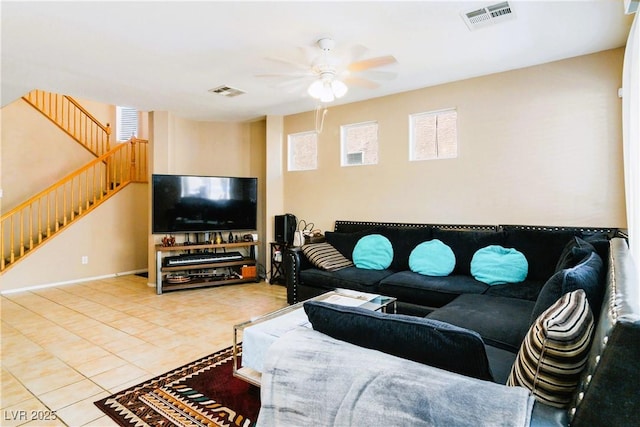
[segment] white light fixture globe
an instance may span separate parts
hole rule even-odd
[[[342,81],[335,79],[333,75],[322,75],[319,79],[310,84],[308,91],[309,95],[316,99],[318,99],[322,102],[327,103],[332,101],[345,95],[348,89],[346,85]]]
[[[333,80],[331,83],[331,87],[332,91],[336,98],[340,98],[344,96],[347,93],[348,89],[346,85],[346,84],[339,80]]]

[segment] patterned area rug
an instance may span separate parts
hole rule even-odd
[[[260,389],[232,376],[232,348],[230,347],[196,361],[94,403],[119,424],[125,427],[142,426],[234,426],[247,427],[255,425],[260,406]]]

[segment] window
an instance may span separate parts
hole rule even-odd
[[[414,114],[410,116],[410,160],[424,160],[456,158],[458,154],[457,139],[457,111],[453,109],[439,111]]]
[[[123,141],[127,141],[138,134],[138,111],[132,108],[116,106],[116,117],[117,127],[116,131],[117,141],[121,142]]]
[[[290,134],[288,137],[288,171],[294,171],[313,170],[317,169],[317,141],[318,137],[316,132],[304,132],[300,133]]]
[[[378,122],[366,122],[364,123],[345,125],[341,127],[341,166],[369,165],[378,163]]]

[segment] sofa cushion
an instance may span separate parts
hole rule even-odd
[[[471,275],[470,264],[473,256],[477,250],[490,245],[504,245],[504,236],[503,232],[489,231],[453,230],[437,228],[433,230],[433,238],[440,240],[452,249],[456,258],[456,265],[453,274]]]
[[[508,283],[489,286],[484,294],[489,295],[506,297],[524,299],[535,302],[545,282],[544,280],[527,279],[519,283]]]
[[[517,353],[499,348],[488,344],[485,341],[485,350],[493,377],[494,382],[505,385],[509,376],[510,372],[515,360]]]
[[[518,283],[526,279],[528,268],[528,264],[527,260],[523,254],[515,249],[511,248],[506,248],[499,245],[491,245],[477,250],[471,259],[471,274],[478,280],[489,285],[493,285],[507,283]]]
[[[604,291],[604,272],[602,259],[595,251],[586,256],[575,268],[567,269],[562,286],[562,294],[580,289],[584,290],[591,309],[594,315],[598,318],[601,308]]]
[[[448,304],[434,311],[425,317],[442,321],[461,327],[471,329],[479,333],[487,344],[516,353],[520,347],[522,341],[530,326],[529,319],[535,302],[520,299],[483,295],[465,294],[458,297]]]
[[[334,338],[360,346],[465,375],[485,380],[493,380],[481,337],[475,332],[437,321],[407,315],[381,313],[358,307],[349,307],[315,301],[304,302],[304,309],[314,329]]]
[[[454,270],[456,262],[455,255],[449,246],[437,239],[433,239],[419,244],[413,249],[409,257],[409,266],[412,271],[420,274],[432,276],[448,276]]]
[[[602,303],[604,288],[603,274],[604,272],[603,263],[599,255],[595,252],[588,252],[583,258],[575,267],[561,270],[553,275],[545,284],[540,292],[533,310],[531,316],[530,322],[532,323],[548,308],[564,294],[579,289],[583,289],[586,293],[589,304],[595,317],[599,316],[600,308]]]
[[[359,239],[353,251],[353,261],[356,267],[363,269],[382,270],[389,268],[393,259],[393,248],[389,239],[379,234],[372,234]]]
[[[337,232],[331,232],[329,231],[325,232],[325,241],[334,247],[344,256],[348,259],[352,260],[353,249],[360,238],[367,235],[379,233],[384,227],[373,227],[369,229],[351,233]]]
[[[330,271],[336,271],[347,267],[354,266],[353,262],[346,258],[331,245],[325,242],[326,243],[315,243],[303,245],[301,249],[304,254],[310,261],[313,265],[320,269]]]
[[[530,390],[536,399],[551,406],[562,408],[567,407],[571,401],[587,359],[594,326],[593,318],[585,292],[581,289],[565,294],[542,314],[531,327],[519,351],[506,385],[524,387]]]
[[[481,294],[486,291],[489,285],[482,283],[467,275],[458,275],[454,274],[445,277],[427,276],[409,271],[401,271],[388,276],[381,280],[379,287],[379,292],[385,295],[396,297],[399,301],[406,301],[429,307],[440,307],[450,302],[462,294]]]
[[[556,265],[555,271],[557,272],[564,269],[574,267],[587,255],[591,252],[595,252],[596,250],[592,244],[584,240],[579,237],[575,236],[565,245]]]
[[[409,270],[409,257],[411,252],[416,246],[422,242],[427,241],[432,239],[432,227],[426,227],[392,226],[388,226],[379,230],[379,234],[383,235],[389,239],[393,247],[394,257],[390,269],[397,271]]]
[[[575,231],[530,229],[522,229],[515,226],[504,226],[505,234],[505,243],[503,246],[516,249],[524,254],[529,263],[528,278],[538,280],[546,280],[554,274],[556,265],[565,246],[576,234]]]
[[[388,270],[367,270],[358,268],[354,266],[331,272],[313,268],[307,269],[300,271],[300,283],[307,286],[317,287],[323,289],[332,290],[338,288],[343,288],[366,292],[377,292],[379,282],[395,272]]]

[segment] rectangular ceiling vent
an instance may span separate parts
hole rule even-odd
[[[471,30],[495,24],[502,21],[515,18],[515,15],[510,4],[507,2],[503,2],[487,6],[462,13],[462,17],[469,29]]]
[[[239,89],[235,88],[225,85],[208,90],[211,92],[222,96],[229,97],[234,97],[240,95],[245,94],[245,92]]]

